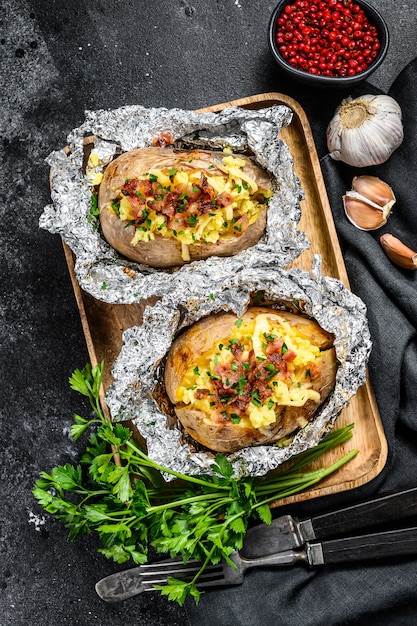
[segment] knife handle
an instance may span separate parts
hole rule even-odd
[[[305,540],[318,539],[333,537],[339,534],[353,531],[384,523],[417,516],[417,486],[410,487],[397,490],[375,497],[370,500],[333,511],[315,516],[300,523],[302,533]]]
[[[311,541],[309,547],[312,553],[316,555],[321,552],[322,558],[322,563],[318,557],[311,559],[310,565],[326,564],[357,561],[364,561],[383,558],[417,554],[417,527],[397,530],[325,541],[320,544],[315,544]]]

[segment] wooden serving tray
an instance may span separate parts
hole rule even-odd
[[[310,270],[313,254],[322,255],[322,267],[323,273],[341,280],[349,288],[349,283],[315,146],[308,120],[304,111],[296,101],[286,95],[274,92],[258,95],[216,105],[199,110],[216,112],[230,106],[258,109],[275,105],[285,104],[293,110],[293,119],[290,125],[282,129],[281,136],[288,146],[294,159],[294,169],[301,182],[305,197],[302,203],[302,217],[299,227],[306,232],[312,246],[295,260],[292,266]],[[369,379],[358,391],[338,417],[335,428],[354,423],[353,438],[343,446],[326,453],[312,467],[331,465],[345,453],[353,449],[359,450],[359,454],[345,466],[311,489],[295,496],[277,501],[272,506],[287,504],[345,491],[363,485],[377,476],[385,465],[388,451],[387,443],[371,385]],[[129,327],[141,324],[144,309],[147,304],[152,304],[151,300],[135,304],[108,304],[95,299],[80,288],[74,272],[74,257],[67,245],[63,243],[66,258],[80,314],[90,359],[93,366],[104,359],[105,367],[103,386],[106,391],[111,381],[111,368],[122,347],[122,334]]]

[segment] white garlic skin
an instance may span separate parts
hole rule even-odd
[[[354,99],[350,97],[341,102],[327,128],[327,145],[330,157],[356,167],[364,167],[381,164],[387,161],[395,150],[401,145],[404,137],[401,108],[392,97],[385,95],[364,95]]]

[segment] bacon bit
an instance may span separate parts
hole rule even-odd
[[[320,373],[320,369],[318,365],[314,363],[310,363],[312,364],[309,364],[306,372],[306,376],[310,378],[310,380],[314,380],[319,377]]]
[[[220,206],[227,206],[233,202],[233,198],[231,194],[227,192],[221,192],[223,193],[219,193],[216,197],[216,204]]]
[[[282,347],[284,342],[283,339],[279,338],[280,337],[275,337],[272,342],[268,343],[265,352],[269,355],[277,353],[281,355],[282,353]]]
[[[167,224],[168,228],[175,230],[180,229],[178,228],[188,227],[189,225],[186,221],[185,216],[181,213],[175,213],[169,220]]]
[[[242,374],[241,369],[243,369],[240,364],[236,363],[237,367],[235,371],[232,369],[231,364],[219,364],[214,367],[214,374],[220,377],[222,385],[224,389],[229,389],[238,382],[240,377]]]
[[[217,364],[214,368],[212,383],[214,395],[213,399],[216,410],[222,414],[226,412],[233,413],[242,416],[246,411],[249,404],[255,398],[262,403],[274,393],[269,383],[272,371],[265,366],[271,365],[269,358],[260,363],[256,358],[253,350],[250,351],[248,359],[244,361],[240,359],[244,353],[242,346],[235,342],[231,348],[235,358],[232,363]],[[280,354],[279,356],[283,374],[287,375],[286,364]],[[273,375],[278,374],[278,370],[274,365]],[[281,367],[279,374],[281,376]]]
[[[266,381],[259,377],[253,381],[253,389],[254,391],[258,391],[258,395],[261,402],[263,402],[273,394],[272,389],[270,389]]]
[[[209,185],[208,180],[206,176],[203,172],[201,172],[199,184],[199,186],[203,192],[205,192],[209,196],[212,201],[213,199],[215,194],[215,190]]]
[[[203,196],[200,202],[199,203],[199,213],[202,215],[213,212],[216,208],[213,204],[211,199]]]
[[[176,212],[176,203],[175,198],[172,193],[168,192],[162,200],[149,201],[150,208],[170,218],[174,216]]]
[[[295,352],[291,350],[288,350],[283,356],[283,360],[288,363],[294,360],[296,357],[297,356]]]
[[[201,196],[202,192],[199,186],[190,184],[187,187],[187,196],[191,202],[194,202]]]
[[[134,179],[128,180],[126,181],[122,188],[122,194],[125,195],[133,195],[137,189],[138,181],[136,178],[132,178]]]
[[[147,196],[149,196],[152,190],[151,182],[147,179],[138,181],[137,177],[126,181],[121,190],[123,195],[128,196],[138,196],[139,194],[143,196],[143,200]]]
[[[235,359],[240,359],[244,351],[242,345],[239,343],[233,343],[231,347],[231,351]]]
[[[132,216],[137,227],[147,219],[143,215],[143,209],[150,209],[167,217],[167,227],[174,230],[197,223],[196,216],[204,215],[214,212],[221,206],[227,206],[233,199],[231,195],[226,192],[220,195],[214,200],[216,193],[203,172],[201,172],[199,184],[178,184],[171,191],[161,188],[160,183],[148,179],[140,180],[134,178],[126,181],[122,188],[121,193],[128,198],[132,207]],[[248,223],[248,217],[244,216],[237,222],[243,225],[242,232],[246,230]]]
[[[153,146],[158,147],[166,147],[167,145],[171,145],[173,144],[173,140],[170,134],[166,133],[162,133],[155,138],[154,138],[153,142]]]
[[[202,389],[197,389],[194,393],[194,397],[199,400],[205,398],[206,398],[210,395],[210,391],[209,389],[201,388]]]
[[[140,193],[145,197],[149,195],[151,193],[152,189],[152,183],[147,179],[141,181],[138,187],[138,192]]]
[[[131,211],[136,223],[141,224],[146,218],[141,214],[146,207],[144,200],[143,200],[137,196],[128,196],[128,200],[131,206]]]

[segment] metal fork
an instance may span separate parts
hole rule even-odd
[[[170,559],[150,564],[145,564],[138,567],[116,573],[100,580],[95,587],[100,598],[108,602],[117,602],[147,591],[155,591],[155,586],[167,584],[167,577],[173,577],[189,583],[196,575],[202,567],[202,563],[195,560],[189,560],[185,565],[182,559]],[[298,561],[308,561],[307,551],[311,546],[307,546],[301,551],[288,551],[254,559],[246,559],[240,556],[238,552],[233,552],[229,557],[236,569],[228,564],[223,558],[217,565],[209,564],[198,578],[196,585],[200,590],[209,587],[238,585],[243,582],[244,574],[249,568],[272,565],[281,565],[292,564]]]
[[[369,560],[389,557],[411,555],[417,555],[417,527],[356,536],[339,538],[321,542],[308,542],[299,550],[288,550],[257,558],[249,559],[245,558],[237,552],[233,552],[229,557],[235,567],[230,566],[224,559],[217,565],[208,565],[197,579],[196,586],[200,589],[223,586],[238,585],[242,583],[246,570],[257,567],[293,565],[298,562],[304,562],[311,566]],[[147,591],[155,591],[155,586],[166,584],[169,576],[188,582],[194,578],[202,566],[201,562],[189,560],[185,565],[181,559],[171,559],[144,565],[110,575],[98,582],[95,587],[100,598],[108,602],[117,602]]]

